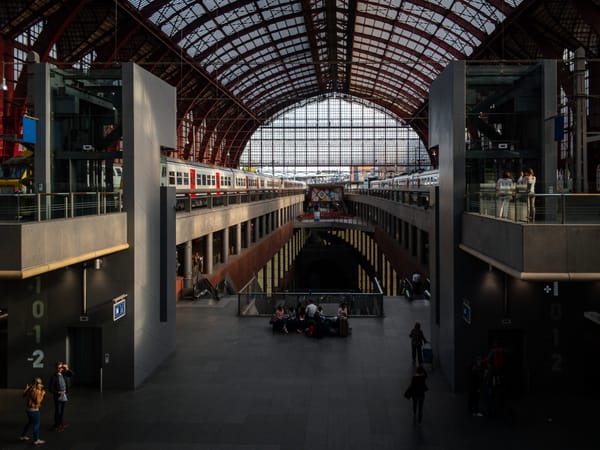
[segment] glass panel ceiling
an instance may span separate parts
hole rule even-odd
[[[426,99],[429,85],[451,60],[468,58],[522,0],[338,0],[331,19],[323,0],[157,0],[153,1],[129,0],[131,4],[183,49],[189,58],[202,67],[247,106],[251,105],[258,117],[263,110],[276,111],[281,104],[303,92],[325,92],[343,89],[346,94],[363,95],[367,93],[384,104],[398,104],[401,111],[416,111]],[[336,22],[335,30],[327,29],[332,20]],[[349,46],[346,39],[352,35],[355,41]],[[334,39],[328,39],[328,33],[337,33]],[[337,70],[330,70],[330,65],[337,63]]]
[[[414,131],[393,117],[365,102],[345,96],[334,95],[327,98],[312,98],[294,107],[286,109],[256,131],[246,146],[240,161],[241,166],[256,168],[259,172],[303,178],[315,176],[319,173],[321,178],[332,178],[328,181],[349,181],[351,172],[358,176],[352,181],[359,181],[368,176],[382,176],[430,168],[427,152]]]

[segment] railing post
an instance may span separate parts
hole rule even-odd
[[[37,213],[37,221],[40,222],[41,222],[41,193],[37,193],[36,195]]]
[[[70,209],[71,209],[70,213],[71,213],[70,217],[73,218],[75,217],[75,210],[74,193],[70,191],[68,199],[70,202]]]
[[[15,194],[17,207],[16,210],[16,216],[17,222],[19,222],[21,221],[21,217],[20,196]]]
[[[566,196],[565,194],[561,194],[561,206],[562,210],[561,215],[561,222],[562,224],[566,224]]]
[[[97,215],[100,215],[101,213],[101,199],[99,190],[96,194],[97,210]]]

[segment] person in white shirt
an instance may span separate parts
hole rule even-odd
[[[308,305],[306,307],[306,315],[309,320],[312,319],[314,319],[315,314],[317,310],[317,306],[313,301],[309,299],[308,301]]]
[[[526,179],[527,179],[527,184],[528,206],[528,221],[533,222],[535,218],[535,188],[536,178],[533,169],[529,168]]]
[[[514,189],[514,183],[510,175],[510,171],[505,171],[502,177],[498,179],[497,184],[497,193],[500,204],[499,217],[506,218],[508,217],[509,210],[510,198],[511,194]]]

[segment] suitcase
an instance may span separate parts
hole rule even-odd
[[[349,333],[349,328],[348,319],[345,317],[340,317],[339,319],[338,332],[339,336],[342,337],[347,337]]]
[[[423,364],[430,364],[431,366],[432,371],[433,369],[433,354],[432,349],[430,344],[425,344],[422,349]]]

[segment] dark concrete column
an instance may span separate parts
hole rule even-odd
[[[235,227],[236,239],[235,252],[238,256],[241,252],[242,244],[241,246],[242,238],[242,229],[241,224],[236,224]]]
[[[192,279],[193,268],[192,257],[192,240],[185,242],[184,261],[184,277],[183,284],[184,288],[190,288],[193,286]]]
[[[246,238],[247,248],[251,246],[252,240],[252,221],[251,219],[247,221],[246,226]]]
[[[229,228],[227,227],[223,229],[222,248],[222,261],[223,263],[227,263],[229,259]]]
[[[213,232],[207,234],[206,239],[206,245],[205,268],[205,273],[210,275],[213,271],[213,265],[214,267],[213,258]]]

